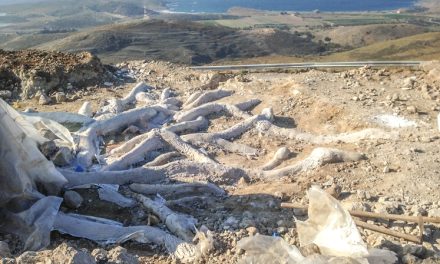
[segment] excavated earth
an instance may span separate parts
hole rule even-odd
[[[8,51],[0,50],[0,82],[1,92],[0,96],[4,99],[16,98],[20,97],[25,98],[31,98],[38,92],[42,92],[48,94],[52,94],[56,92],[63,92],[76,89],[82,89],[101,84],[112,77],[108,70],[100,61],[97,57],[87,52],[75,54],[56,52],[50,52],[35,50]]]
[[[256,97],[263,101],[251,113],[257,114],[267,107],[272,107],[276,117],[274,123],[279,126],[324,135],[356,131],[366,128],[380,128],[390,133],[399,133],[396,139],[365,140],[354,143],[336,143],[317,145],[295,140],[264,137],[252,130],[234,141],[259,149],[261,154],[255,157],[246,157],[216,149],[208,149],[211,157],[223,164],[248,168],[260,167],[272,158],[275,152],[281,147],[287,147],[292,153],[280,168],[306,158],[315,147],[332,147],[366,154],[366,160],[325,165],[315,170],[275,180],[255,180],[250,182],[244,179],[233,183],[214,181],[228,192],[228,198],[209,198],[174,207],[173,210],[190,214],[215,233],[215,249],[201,263],[236,263],[244,252],[236,249],[236,242],[242,238],[256,233],[280,236],[290,244],[299,245],[294,219],[306,219],[304,210],[280,209],[280,202],[294,202],[307,205],[306,190],[312,185],[317,185],[331,192],[340,187],[342,191],[336,195],[346,208],[376,212],[413,215],[440,216],[440,150],[438,146],[440,139],[437,117],[440,109],[440,84],[433,74],[440,65],[434,64],[426,68],[390,68],[374,69],[368,67],[344,70],[312,70],[268,72],[236,72],[218,73],[192,70],[188,68],[164,62],[133,61],[117,65],[119,77],[144,81],[155,88],[154,93],[159,96],[163,89],[171,88],[179,98],[185,99],[195,91],[221,88],[235,91],[233,96],[223,98],[220,102],[235,103]],[[69,263],[90,253],[100,263],[176,263],[162,248],[130,242],[121,245],[125,250],[115,246],[100,246],[87,240],[75,238],[53,232],[50,249],[37,253],[27,253],[18,258],[22,263],[39,263],[45,259],[61,259]],[[440,225],[426,224],[424,231],[424,244],[420,246],[382,234],[360,229],[363,238],[370,247],[391,249],[399,255],[399,263],[440,263]],[[90,101],[95,111],[102,102],[110,97],[124,97],[135,84],[127,81],[124,85],[87,90],[74,91],[75,99],[67,103],[46,105],[38,105],[36,99],[16,101],[12,105],[21,110],[31,108],[38,111],[59,111],[76,112],[84,101]],[[138,208],[124,209],[100,200],[94,190],[84,190],[79,192],[85,199],[85,204],[74,212],[119,220],[127,225],[144,224],[158,224],[148,215]],[[396,231],[417,235],[419,231],[417,224],[394,221],[371,222]],[[220,131],[238,122],[234,117],[215,115],[209,117],[210,123],[209,131]],[[20,245],[15,244],[13,238],[7,236],[0,239],[9,244],[14,255],[19,251]],[[115,138],[106,138],[107,148],[114,148]]]

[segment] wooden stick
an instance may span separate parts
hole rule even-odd
[[[418,243],[422,244],[423,242],[422,238],[420,237],[415,236],[406,234],[404,234],[382,227],[371,224],[365,222],[360,220],[354,219],[354,221],[358,227],[360,227],[381,233],[400,238],[416,243]]]
[[[399,220],[409,222],[419,223],[420,221],[420,216],[410,216],[402,215],[388,214],[376,213],[360,211],[349,211],[351,215],[357,217],[374,218],[378,219]],[[283,208],[305,209],[309,208],[307,206],[291,203],[282,203],[281,206]],[[421,217],[423,222],[432,223],[440,223],[440,217]]]
[[[360,211],[349,211],[351,216],[360,217],[372,218],[394,220],[400,220],[408,222],[413,222],[418,223],[420,231],[420,235],[416,236],[405,234],[390,230],[386,228],[367,223],[363,221],[355,219],[354,220],[357,226],[360,227],[392,236],[405,239],[412,242],[423,244],[423,238],[424,222],[439,223],[440,218],[436,217],[410,216],[406,216],[390,214],[385,214],[375,213]],[[283,208],[304,209],[308,209],[308,207],[303,205],[291,203],[282,203],[281,206]]]

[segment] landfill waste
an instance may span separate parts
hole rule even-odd
[[[303,256],[298,248],[294,245],[290,245],[281,238],[275,237],[258,235],[244,238],[237,243],[238,248],[244,250],[246,253],[239,263],[251,263],[255,264],[264,263],[287,263],[291,264],[308,263],[322,264],[333,263],[347,263],[374,264],[378,263],[387,264],[397,263],[397,258],[394,252],[380,249],[368,249],[348,211],[344,209],[336,199],[320,188],[316,186],[312,186],[308,192],[309,206],[308,210],[309,218],[307,221],[296,221],[299,242],[302,248],[312,245],[316,245],[319,249],[319,254],[313,254],[309,256]]]
[[[348,211],[344,209],[340,203],[334,198],[318,187],[312,186],[308,193],[309,203],[308,214],[309,218],[306,222],[297,221],[297,227],[300,244],[303,246],[314,244],[318,246],[322,254],[326,255],[357,258],[362,258],[368,256],[368,250],[353,220]]]
[[[222,99],[236,94],[226,89],[198,90],[190,94],[178,93],[168,88],[161,90],[140,82],[124,97],[106,99],[99,109],[93,109],[89,103],[79,113],[47,112],[17,112],[0,99],[0,210],[1,232],[18,236],[24,247],[14,249],[14,254],[29,250],[41,250],[49,245],[51,232],[90,240],[100,245],[117,244],[129,241],[154,244],[182,262],[196,262],[215,248],[214,235],[206,228],[201,228],[200,224],[206,217],[192,217],[191,205],[201,202],[207,204],[212,201],[225,198],[228,194],[221,186],[226,186],[253,181],[275,180],[311,172],[332,163],[361,162],[367,157],[359,152],[318,146],[343,142],[348,143],[376,139],[391,139],[392,132],[381,129],[368,129],[324,135],[301,131],[295,127],[281,127],[276,125],[277,119],[272,108],[265,108],[255,112],[250,111],[262,102],[254,98],[232,103]],[[317,256],[303,256],[299,250],[282,239],[286,232],[284,227],[264,230],[273,237],[257,236],[242,241],[238,246],[246,251],[247,263],[262,260],[295,263],[342,258],[366,261],[373,256],[380,257],[368,250],[349,215],[337,202],[311,188],[310,200],[317,199],[317,204],[310,203],[310,221],[297,224],[301,245],[316,245],[322,254]],[[237,141],[250,134],[267,141],[275,139],[282,141],[286,139],[317,145],[308,155],[289,164],[288,160],[295,156],[294,149],[280,146],[277,152],[269,153],[273,158],[269,162],[251,166],[225,164],[218,160],[214,152],[228,152],[250,160],[266,152],[261,145]],[[226,230],[255,224],[251,216],[239,221],[233,218],[227,226],[211,222],[210,227]],[[133,219],[103,214],[92,207],[110,203],[110,207],[133,214]],[[234,124],[222,124],[222,130],[211,129],[213,115],[223,117]],[[69,123],[75,124],[75,133],[67,128]]]

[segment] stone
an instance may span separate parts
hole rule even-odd
[[[425,247],[418,245],[412,245],[408,244],[403,247],[402,254],[405,255],[409,254],[417,257],[422,259],[426,258],[427,250]]]
[[[8,90],[1,90],[0,93],[0,98],[3,99],[10,99],[12,96],[12,92]]]
[[[108,263],[108,252],[106,250],[99,248],[95,248],[91,253],[92,257],[93,257],[97,264],[103,264]]]
[[[63,92],[57,92],[55,95],[55,101],[58,103],[62,103],[67,101],[67,98],[65,93]]]
[[[74,191],[68,190],[70,191],[66,191],[64,195],[64,202],[69,208],[76,209],[80,207],[84,200],[83,199],[81,196],[81,195]]]
[[[414,264],[419,263],[419,259],[415,256],[410,254],[407,254],[403,256],[402,259],[401,263],[406,264]]]
[[[54,250],[53,250],[51,259],[53,263],[74,264],[90,264],[95,263],[94,259],[93,258],[87,251],[83,250],[78,250],[70,246],[65,243],[63,243]]]
[[[139,262],[138,258],[137,257],[133,255],[128,253],[126,249],[120,246],[117,246],[117,247],[109,251],[107,256],[108,258],[108,264],[138,264]]]
[[[386,201],[388,202],[378,203],[375,206],[375,211],[377,211],[379,213],[399,214],[402,214],[402,209],[400,205],[396,202]]]
[[[39,102],[38,100],[39,105],[48,105],[52,102],[51,98],[46,95],[47,94],[41,93],[41,95],[39,97]]]
[[[59,149],[53,157],[52,160],[55,165],[60,167],[64,167],[70,165],[72,160],[73,160],[73,156],[72,153],[69,148],[65,147],[60,147]]]
[[[79,250],[65,243],[63,243],[53,250],[45,250],[37,252],[29,251],[25,252],[17,258],[15,263],[20,264],[44,263],[48,263],[77,264],[94,264],[96,263],[91,255],[84,249]]]
[[[249,226],[251,227],[246,228],[247,233],[248,231],[249,236],[253,236],[257,234],[258,233],[258,229],[255,227],[253,226]]]
[[[245,217],[244,217],[240,223],[239,226],[241,228],[246,228],[252,226],[256,225],[255,224],[255,221],[249,218]]]
[[[437,209],[430,209],[428,212],[428,216],[431,217],[440,217],[440,208],[435,208]]]
[[[223,226],[228,226],[232,227],[230,226],[234,227],[238,226],[239,221],[235,218],[235,217],[231,216],[230,217],[229,216],[223,224]]]
[[[414,87],[415,81],[416,83],[417,77],[415,76],[414,76],[404,79],[403,84],[403,88],[401,89],[408,90],[413,89]]]
[[[56,153],[57,149],[57,147],[54,141],[51,140],[49,141],[44,142],[38,146],[39,149],[44,156],[48,158],[52,156],[52,155]]]
[[[389,173],[390,171],[390,170],[389,166],[385,166],[383,170],[383,173]]]
[[[372,198],[371,194],[367,191],[361,190],[357,190],[357,197],[361,200],[370,200]]]
[[[9,247],[7,243],[3,241],[0,241],[0,259],[3,258],[7,258],[11,256],[11,253]]]
[[[336,184],[331,185],[328,189],[325,190],[325,191],[332,196],[337,199],[340,197],[342,191],[342,187]]]
[[[246,179],[243,177],[241,177],[238,182],[237,185],[240,186],[246,186],[248,183],[247,179]]]
[[[418,113],[418,109],[414,106],[408,106],[407,109],[408,112],[414,114]]]
[[[277,229],[277,233],[281,235],[286,234],[288,232],[288,228],[284,227],[278,227]]]
[[[27,251],[23,253],[18,257],[16,259],[16,263],[19,264],[33,263],[37,263],[36,259],[38,258],[37,252],[29,251]]]
[[[294,209],[293,210],[293,214],[296,216],[306,216],[308,211],[307,209],[296,208]]]
[[[312,244],[307,245],[299,248],[300,251],[302,255],[306,257],[317,254],[321,254],[319,248],[316,244],[312,243]]]

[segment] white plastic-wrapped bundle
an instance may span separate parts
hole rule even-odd
[[[58,194],[62,186],[67,183],[63,175],[58,172],[52,162],[48,161],[40,151],[37,146],[47,140],[39,135],[35,128],[28,122],[16,111],[6,103],[0,99],[0,207],[6,204],[14,198],[21,198],[39,197],[35,194],[39,192],[46,194]]]

